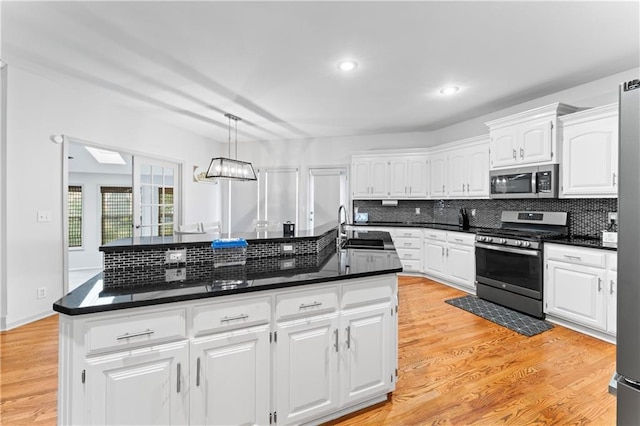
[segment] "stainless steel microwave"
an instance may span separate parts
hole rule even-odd
[[[503,199],[532,198],[558,198],[558,164],[551,165],[523,167],[509,169],[495,170],[490,172],[490,198]]]

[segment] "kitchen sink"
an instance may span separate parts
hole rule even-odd
[[[385,246],[384,241],[380,239],[368,239],[354,238],[350,238],[345,241],[343,248],[348,249],[373,249],[384,250]]]

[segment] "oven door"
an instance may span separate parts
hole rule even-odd
[[[536,179],[538,170],[537,166],[525,168],[493,171],[490,174],[490,198],[538,198]]]
[[[494,287],[539,300],[542,300],[543,271],[543,262],[541,251],[504,246],[476,243],[476,282]]]

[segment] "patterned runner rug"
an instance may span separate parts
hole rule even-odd
[[[530,337],[553,328],[553,325],[545,321],[537,319],[484,300],[472,295],[451,299],[444,301],[449,304],[474,314],[523,335]]]

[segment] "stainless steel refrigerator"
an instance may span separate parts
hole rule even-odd
[[[619,91],[619,155],[618,244],[617,347],[616,369],[617,373],[617,425],[640,425],[640,80],[633,80],[621,84]]]

